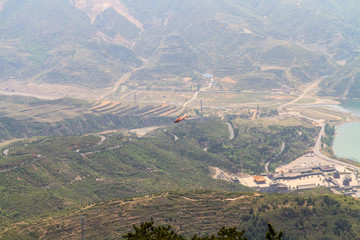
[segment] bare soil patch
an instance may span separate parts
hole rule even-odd
[[[40,98],[43,99],[55,99],[65,97],[67,96],[70,97],[86,99],[97,98],[101,96],[103,89],[92,90],[77,86],[56,84],[45,83],[23,82],[15,80],[8,81],[0,81],[0,93],[8,95],[20,95]]]
[[[221,81],[222,82],[231,83],[235,84],[237,82],[229,77],[224,77],[226,78],[222,78]]]

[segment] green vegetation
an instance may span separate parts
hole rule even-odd
[[[268,121],[268,125],[263,126],[261,122],[249,123],[245,123],[237,120],[233,121],[236,132],[236,137],[233,142],[220,148],[215,148],[214,151],[225,155],[230,161],[238,163],[245,169],[249,170],[253,173],[260,173],[264,171],[264,164],[268,161],[272,160],[270,167],[273,168],[282,163],[287,163],[303,154],[305,150],[313,145],[317,132],[313,127],[301,122],[296,125],[280,126],[276,123],[272,123]]]
[[[150,239],[157,240],[165,239],[174,240],[185,240],[185,238],[177,234],[172,230],[170,225],[166,227],[161,226],[155,227],[153,222],[144,222],[138,227],[134,225],[134,233],[131,232],[123,236],[125,239],[134,240],[142,240],[140,239],[148,240],[152,240]],[[236,227],[230,228],[223,227],[217,234],[217,236],[213,235],[209,237],[199,237],[195,235],[190,239],[195,240],[226,240],[224,239],[233,240],[244,240],[248,239],[243,237],[244,231],[237,231]],[[272,239],[270,236],[267,239]],[[268,234],[270,235],[270,230]]]
[[[335,135],[335,126],[332,126],[332,127],[327,123],[325,126],[325,135],[321,137],[321,142],[326,145],[325,149],[323,145],[323,147],[326,151],[332,155],[333,155],[333,153],[332,146]]]
[[[80,216],[84,216],[85,237],[95,239],[119,239],[130,230],[132,225],[147,221],[173,225],[176,234],[167,227],[153,228],[179,238],[197,235],[193,239],[220,239],[233,234],[238,238],[259,239],[280,239],[282,235],[268,225],[269,221],[285,232],[284,239],[355,239],[360,233],[360,206],[350,197],[333,195],[323,188],[308,192],[279,195],[254,193],[243,185],[212,179],[210,167],[216,167],[230,173],[244,172],[254,174],[263,173],[265,164],[270,161],[270,170],[299,156],[314,143],[319,130],[305,120],[278,116],[268,103],[272,97],[268,90],[275,88],[288,91],[323,76],[322,94],[358,98],[360,93],[359,43],[357,35],[360,22],[358,17],[359,5],[355,0],[342,3],[336,0],[292,1],[205,1],[161,0],[154,2],[139,0],[115,2],[122,13],[110,7],[96,16],[86,15],[91,6],[79,10],[71,1],[2,1],[0,13],[0,78],[6,82],[19,83],[31,81],[84,86],[89,89],[112,87],[120,79],[121,89],[132,89],[187,91],[175,101],[179,102],[189,97],[191,93],[209,85],[209,80],[201,77],[201,73],[208,72],[215,76],[215,83],[211,90],[224,90],[238,94],[212,102],[218,105],[252,101],[259,105],[255,114],[245,113],[240,117],[229,116],[225,119],[234,129],[235,137],[230,139],[228,124],[216,118],[188,119],[174,126],[171,115],[179,111],[179,107],[167,105],[155,106],[125,103],[86,102],[67,98],[49,101],[13,96],[0,96],[0,140],[26,139],[1,145],[0,168],[0,239],[79,239],[81,231]],[[83,134],[160,125],[165,127],[139,138],[132,133],[96,136]],[[322,141],[330,148],[334,135],[334,128],[327,125]],[[275,101],[278,105],[293,97],[284,95]],[[202,92],[199,96],[205,98],[213,93]],[[214,232],[224,226],[236,226],[221,229],[217,237]],[[142,230],[152,229],[152,225],[146,224]],[[243,233],[235,229],[247,229]],[[154,101],[151,96],[146,101]]]
[[[49,47],[44,44],[40,42],[36,42],[32,41],[33,42],[23,40],[22,43],[22,44],[27,51],[31,54],[30,59],[33,62],[37,64],[42,65],[45,61],[48,56],[47,52],[49,49]]]
[[[5,239],[17,239],[25,237],[32,239],[42,238],[49,239],[79,239],[81,235],[80,215],[85,217],[84,238],[101,239],[120,239],[125,234],[133,230],[132,225],[139,225],[144,221],[155,222],[161,226],[170,224],[175,233],[187,239],[195,235],[201,238],[215,234],[217,230],[225,226],[230,226],[245,230],[243,236],[249,239],[264,239],[265,234],[269,229],[267,222],[271,222],[275,229],[281,229],[284,233],[282,237],[286,239],[355,239],[359,232],[359,216],[360,208],[356,200],[348,196],[328,194],[322,195],[316,192],[324,190],[320,188],[298,194],[261,194],[220,192],[212,191],[169,192],[125,200],[112,200],[91,205],[78,209],[74,209],[51,214],[51,218],[48,216],[24,219],[22,223],[9,226],[6,230],[1,232],[1,237]]]
[[[322,90],[320,91],[320,95],[341,96],[340,97],[351,99],[359,99],[360,93],[360,71],[359,64],[360,60],[358,52],[356,52],[351,60],[346,65],[339,67],[339,69],[334,75],[328,76],[324,79],[321,83]]]
[[[0,201],[0,208],[17,216],[16,218],[62,209],[69,205],[77,206],[79,204],[127,196],[131,196],[168,190],[205,188],[210,189],[217,189],[240,190],[245,188],[238,184],[234,184],[210,179],[208,166],[231,167],[230,162],[213,154],[205,152],[191,140],[169,141],[169,138],[148,138],[140,139],[117,135],[110,138],[102,145],[98,145],[99,137],[91,136],[73,136],[36,138],[28,141],[22,141],[3,147],[1,151],[8,149],[8,155],[0,157],[0,176],[2,193]]]
[[[70,135],[77,135],[95,132],[99,132],[107,130],[125,128],[129,129],[138,128],[156,125],[166,125],[172,122],[172,118],[166,117],[150,117],[146,118],[139,116],[123,115],[125,116],[118,116],[111,114],[105,114],[98,116],[90,114],[85,114],[85,115],[63,120],[53,123],[30,121],[24,121],[6,117],[0,117],[0,139],[5,140],[16,138],[21,138],[37,136],[45,136],[49,135],[53,136]]]
[[[170,225],[165,227],[163,226],[159,226],[155,227],[153,222],[144,222],[138,227],[133,225],[135,233],[131,232],[123,236],[125,239],[134,240],[161,240],[165,239],[174,240],[186,240],[185,238],[177,234],[172,230]],[[195,234],[190,240],[247,240],[247,238],[243,236],[245,231],[238,231],[236,227],[231,227],[229,228],[223,227],[218,231],[217,236],[213,235],[204,237],[199,237]],[[265,239],[272,240],[281,240],[283,232],[277,233],[273,227],[269,222],[268,224],[268,230],[265,235]]]
[[[171,190],[206,189],[225,189],[229,191],[238,191],[247,189],[241,185],[218,180],[213,180],[210,176],[209,166],[221,168],[226,171],[233,172],[245,171],[258,173],[264,171],[262,164],[267,157],[279,152],[282,141],[286,140],[288,147],[283,150],[283,154],[289,156],[297,156],[291,148],[304,151],[310,142],[305,142],[305,135],[310,139],[315,132],[304,126],[268,127],[246,120],[234,120],[233,124],[236,129],[236,138],[230,142],[228,126],[217,118],[203,121],[187,121],[178,125],[157,130],[142,138],[120,135],[108,136],[105,142],[99,145],[100,138],[96,136],[82,136],[38,137],[23,141],[18,141],[0,149],[1,153],[8,150],[8,154],[0,157],[0,188],[3,193],[0,197],[0,208],[15,221],[21,218],[41,214],[45,214],[81,204],[128,196],[128,197]],[[258,141],[262,142],[263,148],[254,148]],[[272,144],[267,139],[274,139],[278,145]],[[301,138],[298,131],[302,131]],[[256,163],[260,166],[255,168]],[[6,222],[8,218],[2,219]],[[239,156],[233,158],[229,156]]]
[[[167,106],[145,107],[138,108],[130,107],[122,109],[123,104],[114,102],[94,103],[90,104],[85,101],[67,98],[49,101],[13,96],[1,96],[1,100],[4,104],[2,120],[3,138],[48,135],[61,135],[60,137],[44,136],[22,140],[1,147],[0,152],[7,150],[7,155],[0,156],[0,191],[1,226],[7,231],[2,232],[3,238],[14,239],[25,237],[31,239],[44,238],[63,238],[67,234],[77,235],[78,231],[79,210],[88,219],[86,223],[91,225],[92,233],[97,239],[120,237],[133,224],[149,220],[174,225],[176,231],[187,237],[196,234],[200,237],[213,234],[214,229],[224,226],[237,226],[241,229],[246,229],[245,236],[251,239],[264,237],[267,220],[279,217],[278,204],[268,205],[273,199],[260,203],[249,199],[252,194],[242,194],[238,200],[239,195],[235,193],[222,193],[212,197],[214,189],[232,191],[250,191],[241,185],[213,179],[210,176],[209,166],[217,167],[229,172],[240,172],[259,173],[264,171],[263,166],[268,159],[272,161],[271,167],[290,160],[303,153],[314,141],[317,131],[310,123],[300,119],[278,119],[276,112],[258,108],[262,115],[269,114],[274,117],[274,122],[269,119],[252,120],[227,117],[235,131],[235,138],[231,141],[228,127],[225,122],[215,118],[187,120],[179,124],[158,129],[141,138],[130,135],[109,135],[101,145],[99,136],[65,136],[69,134],[82,134],[92,130],[100,131],[123,126],[132,127],[163,124],[161,118],[152,122],[156,113],[173,110]],[[48,111],[53,108],[63,109],[61,113],[77,112],[78,116],[58,121],[50,121],[55,115],[44,116],[44,121],[22,121],[20,116],[32,116],[37,120],[41,117],[40,110]],[[115,203],[123,200],[110,200],[144,196],[144,194],[153,194],[155,206],[132,204],[138,200],[124,201],[132,205],[127,208],[120,207]],[[339,219],[328,226],[337,226],[337,236],[343,236],[346,231],[355,232],[353,222],[343,222]],[[200,204],[183,211],[183,215],[177,215],[178,209],[186,209],[189,201]],[[114,212],[121,211],[122,219],[114,220]],[[20,109],[15,116],[11,111],[10,105]],[[243,198],[248,200],[236,206],[232,203]],[[120,208],[115,210],[110,207],[102,208],[109,203]],[[284,226],[286,233],[291,235],[295,231]],[[196,189],[211,189],[202,197],[203,192]],[[216,222],[210,223],[206,218],[213,219],[216,214]],[[90,113],[94,110],[100,111],[107,109],[104,113]],[[107,201],[94,205],[82,206],[100,201]],[[122,228],[115,227],[117,222],[121,222]],[[47,222],[47,218],[56,219],[52,223]],[[175,191],[170,193],[156,194],[165,191]],[[303,222],[293,223],[303,227]],[[14,224],[22,220],[24,225]],[[134,219],[128,223],[123,219]],[[301,216],[303,209],[295,216]],[[196,192],[185,193],[190,189]],[[230,204],[223,207],[224,201]],[[111,225],[106,219],[114,221]],[[163,121],[170,121],[165,116]],[[189,225],[194,218],[194,225]],[[175,202],[184,199],[183,203]],[[295,211],[299,211],[294,204]],[[153,216],[153,220],[146,217]],[[122,110],[124,115],[119,114]]]
[[[229,132],[225,123],[221,121],[217,121],[200,123],[185,123],[178,127],[170,131],[177,136],[195,139],[201,148],[207,148],[207,151],[222,157],[230,161],[232,166],[232,171],[245,171],[251,173],[258,174],[264,171],[264,166],[266,162],[271,160],[271,167],[274,168],[281,163],[287,163],[303,154],[306,149],[315,144],[314,140],[318,132],[312,125],[305,121],[301,120],[296,120],[292,122],[286,120],[275,122],[268,120],[264,121],[260,120],[254,121],[246,120],[237,118],[231,121],[233,125],[235,133],[235,138],[229,142]]]

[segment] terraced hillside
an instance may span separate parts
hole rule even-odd
[[[2,227],[12,221],[18,221],[24,217],[35,215],[47,214],[71,207],[75,207],[87,203],[93,203],[104,200],[134,196],[169,190],[208,188],[215,189],[242,190],[247,189],[240,185],[212,179],[208,167],[213,166],[229,169],[232,164],[225,159],[204,151],[196,143],[183,139],[176,141],[171,136],[144,138],[139,139],[132,135],[128,136],[118,135],[104,137],[105,142],[97,136],[90,135],[86,136],[38,137],[15,142],[8,145],[2,145],[0,151],[5,154],[0,156],[0,185],[3,193],[0,198],[0,206],[2,213],[0,220]]]
[[[288,148],[284,150],[284,154],[294,157],[306,150],[311,141],[307,142],[302,138],[294,138],[301,129],[303,137],[312,138],[312,133],[301,121],[293,126],[283,126],[276,129],[266,126],[255,126],[248,128],[247,122],[236,123],[236,136],[233,140],[229,139],[230,134],[226,123],[218,119],[204,119],[200,121],[188,121],[181,124],[158,129],[138,139],[135,135],[105,135],[101,137],[92,135],[84,136],[38,137],[7,144],[3,144],[0,149],[3,154],[0,158],[0,188],[5,193],[0,196],[0,207],[4,214],[0,216],[0,221],[4,224],[34,215],[47,214],[71,207],[75,207],[82,204],[117,198],[140,196],[144,194],[175,190],[208,189],[245,190],[243,185],[210,178],[211,172],[209,167],[216,167],[232,173],[245,172],[261,172],[265,169],[253,168],[254,164],[261,166],[267,156],[271,156],[278,151],[280,145],[286,140]],[[249,129],[250,133],[239,131],[239,127]],[[262,148],[257,148],[252,145],[262,142]],[[236,159],[231,153],[239,152]],[[295,146],[298,152],[292,152]],[[292,141],[287,140],[292,135]],[[243,144],[249,144],[244,149]],[[273,139],[272,143],[266,140]]]
[[[130,129],[154,126],[168,125],[173,123],[173,119],[177,113],[182,111],[180,107],[168,105],[161,105],[157,106],[149,105],[141,105],[125,102],[122,103],[114,101],[95,101],[91,102],[75,99],[66,98],[55,100],[41,100],[33,98],[14,96],[0,96],[0,140],[8,140],[14,138],[22,138],[35,136],[58,135],[75,135],[88,133],[100,132],[108,130],[124,129]]]
[[[264,239],[269,220],[277,230],[284,230],[284,239],[354,239],[359,233],[359,207],[355,200],[351,197],[328,194],[325,190],[320,188],[310,192],[303,192],[299,195],[275,195],[244,193],[236,193],[209,191],[175,192],[168,192],[131,199],[123,200],[113,200],[88,206],[58,215],[51,218],[31,219],[12,226],[1,232],[1,236],[10,239],[25,237],[32,239],[42,238],[49,239],[78,239],[81,235],[81,215],[84,219],[84,237],[91,239],[121,239],[122,235],[132,230],[132,224],[139,224],[144,221],[155,221],[155,225],[171,225],[176,232],[190,238],[195,234],[202,236],[213,234],[223,226],[231,227],[236,226],[240,230],[245,229],[245,236],[249,239]]]
[[[176,113],[181,112],[182,108],[178,106],[173,105],[173,106],[167,104],[157,105],[140,105],[132,103],[126,103],[128,102],[123,103],[116,101],[100,101],[90,105],[90,111],[97,113],[110,113],[116,115],[132,115],[148,117],[149,116],[176,116]]]

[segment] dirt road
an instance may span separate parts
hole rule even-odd
[[[199,90],[200,91],[195,92],[195,93],[191,99],[183,104],[183,108],[184,107],[190,103],[190,102],[194,101],[197,97],[197,94],[198,96],[199,92],[204,91],[210,88],[212,83],[212,81],[210,81],[208,86],[204,88]]]
[[[232,123],[226,122],[227,125],[230,133],[229,140],[233,140],[234,138],[234,130],[231,124]]]
[[[302,94],[292,101],[284,104],[278,107],[278,111],[284,109],[286,106],[291,105],[295,103],[305,97],[307,93],[318,85],[323,79],[322,77],[318,79],[312,84],[304,90]]]

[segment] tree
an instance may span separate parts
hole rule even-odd
[[[247,238],[243,236],[245,230],[239,231],[238,232],[237,227],[227,228],[226,227],[222,227],[220,231],[218,233],[217,232],[218,236],[213,235],[204,237],[199,237],[196,235],[191,238],[191,240],[247,240]]]
[[[171,226],[161,226],[155,227],[153,222],[144,222],[138,227],[134,225],[133,226],[135,232],[130,232],[122,237],[129,240],[187,240],[183,236],[176,234],[172,229],[171,231]],[[237,227],[229,227],[231,228],[222,227],[218,233],[217,231],[217,236],[213,235],[203,237],[199,237],[195,234],[190,240],[246,240],[248,239],[244,236],[245,230],[239,231],[238,232]],[[265,239],[270,240],[281,240],[283,233],[281,230],[278,234],[273,227],[269,222],[268,224],[268,231],[266,232]],[[345,224],[339,224],[341,225],[348,226]]]
[[[268,224],[268,230],[265,235],[265,238],[268,240],[281,240],[282,236],[283,236],[283,232],[281,230],[278,234],[275,230],[273,226],[269,223]]]
[[[133,227],[135,231],[134,233],[128,233],[122,237],[126,238],[124,239],[133,240],[185,240],[185,238],[180,235],[176,234],[173,230],[170,230],[172,226],[156,226],[158,227],[153,226],[155,222],[143,222],[145,223],[141,223],[140,227],[133,225]]]

